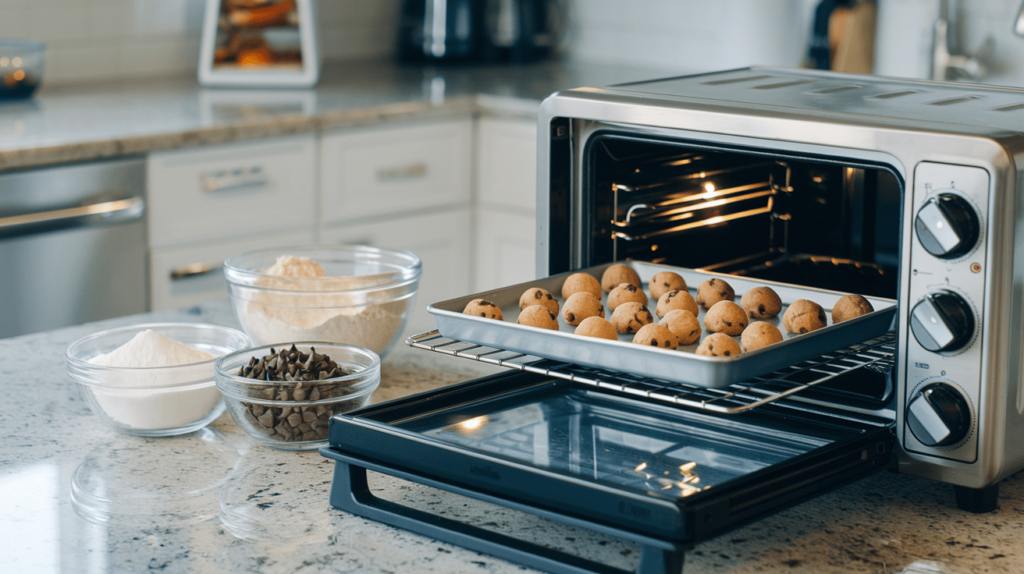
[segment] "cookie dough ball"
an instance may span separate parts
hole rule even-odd
[[[833,308],[832,313],[832,317],[833,323],[837,323],[858,317],[873,312],[874,310],[870,302],[861,295],[847,295],[838,300]]]
[[[741,305],[751,318],[762,320],[776,317],[781,312],[782,304],[781,299],[777,293],[769,287],[764,286],[760,286],[747,290],[741,298]]]
[[[541,305],[548,309],[557,315],[559,312],[559,303],[551,293],[542,288],[531,288],[523,293],[519,301],[520,311],[532,305]]]
[[[679,345],[689,345],[695,343],[699,340],[702,333],[702,328],[695,314],[688,310],[682,309],[676,309],[669,312],[661,319],[660,324],[669,328],[670,330],[679,340]]]
[[[592,276],[586,273],[574,273],[567,278],[563,284],[561,292],[563,299],[567,300],[574,294],[581,292],[589,292],[599,299],[601,298],[603,294],[600,283]]]
[[[695,300],[706,309],[710,309],[714,304],[720,301],[734,301],[735,297],[734,289],[724,280],[717,278],[713,278],[705,281],[699,286]]]
[[[559,327],[557,319],[557,315],[542,305],[532,305],[521,311],[517,320],[517,324],[535,327],[553,330],[558,330]]]
[[[639,329],[633,339],[632,343],[648,346],[671,349],[675,350],[678,346],[678,342],[677,338],[668,327],[661,325],[652,323],[644,326]]]
[[[642,285],[639,275],[632,268],[622,264],[615,264],[606,269],[602,276],[601,283],[602,289],[606,292],[610,292],[617,286],[623,283],[631,284],[639,289]]]
[[[731,336],[740,335],[748,324],[748,320],[747,315],[743,308],[731,301],[719,301],[708,310],[704,319],[704,324],[708,331],[715,333],[724,333]]]
[[[575,334],[578,335],[617,341],[618,337],[616,329],[610,322],[603,318],[595,316],[591,316],[583,320],[575,330]]]
[[[824,309],[818,304],[808,300],[800,299],[789,305],[783,317],[783,324],[787,331],[791,333],[798,334],[807,333],[827,326],[827,321]]]
[[[717,357],[726,357],[739,355],[742,351],[739,344],[731,337],[723,333],[715,333],[708,336],[700,345],[696,351],[698,355]]]
[[[687,290],[674,290],[662,294],[657,303],[656,311],[659,317],[666,317],[668,313],[677,309],[690,311],[695,316],[699,314],[699,309],[697,303]]]
[[[484,299],[475,299],[468,303],[463,312],[466,314],[499,320],[503,320],[503,315],[501,309],[493,303]]]
[[[751,351],[772,344],[783,341],[783,336],[779,330],[773,324],[761,321],[757,321],[750,324],[743,332],[741,336],[741,343],[745,351]]]
[[[617,307],[613,313],[611,318],[611,322],[619,333],[626,334],[635,333],[642,327],[653,322],[653,316],[646,306],[635,302],[627,302]]]
[[[599,298],[588,292],[579,292],[569,297],[564,306],[562,314],[564,320],[570,325],[577,326],[585,319],[591,317],[599,317],[603,318],[605,315],[604,307]]]
[[[649,285],[652,298],[657,301],[666,293],[670,291],[687,291],[687,285],[684,279],[676,273],[669,271],[664,271],[654,275],[650,281]]]
[[[609,310],[614,311],[620,304],[628,302],[636,302],[645,305],[649,302],[643,290],[630,283],[623,283],[612,289],[608,296],[608,306]]]

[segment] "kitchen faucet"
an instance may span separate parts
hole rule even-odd
[[[948,0],[942,0],[939,17],[936,21],[934,27],[934,37],[932,68],[932,79],[942,81],[962,79],[978,80],[985,76],[987,71],[984,61],[990,58],[994,43],[992,36],[987,37],[976,55],[952,54],[949,47],[949,33]],[[1024,5],[1021,13],[1018,17],[1015,30],[1020,34],[1024,35],[1024,22],[1020,21],[1024,13]]]

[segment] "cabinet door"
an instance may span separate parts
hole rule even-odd
[[[280,234],[235,241],[213,243],[202,247],[178,248],[154,248],[151,254],[151,304],[154,311],[185,307],[228,296],[227,288],[222,269],[223,263],[229,257],[252,250],[292,246],[307,245],[313,243],[313,232]]]
[[[537,188],[536,173],[537,128],[536,121],[483,118],[478,121],[478,164],[476,185],[480,204],[489,207],[499,206],[516,208],[524,213],[535,213]]]
[[[323,135],[321,147],[322,222],[328,224],[346,221],[355,221],[368,216],[414,213],[425,208],[468,203],[471,197],[471,119],[450,122],[398,127],[386,127]]]
[[[476,260],[475,281],[473,293],[507,286],[535,279],[536,216],[521,215],[487,208],[481,208],[477,210],[476,231]]]
[[[312,226],[314,222],[316,140],[313,134],[255,142],[243,142],[154,153],[149,156],[147,179],[149,197],[148,220],[151,246],[162,247],[244,236],[264,232],[283,232]]]
[[[321,235],[322,244],[359,244],[412,251],[421,258],[423,269],[415,304],[416,310],[410,320],[409,327],[424,331],[437,326],[425,308],[430,304],[470,293],[470,212],[468,208],[448,212],[391,219],[369,224],[350,225],[324,230]]]

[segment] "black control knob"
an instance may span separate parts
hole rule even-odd
[[[971,427],[970,408],[965,398],[951,385],[942,382],[929,384],[916,393],[907,405],[907,423],[915,438],[923,444],[930,447],[937,447],[954,445],[965,438]]]
[[[951,352],[960,349],[970,341],[975,329],[975,321],[970,306],[961,296],[951,292],[942,291],[930,294],[915,305],[911,312],[910,320],[912,333],[923,348],[933,352]]]
[[[917,214],[915,226],[919,240],[924,248],[934,256],[944,259],[952,259],[968,253],[978,241],[980,233],[979,219],[974,209],[968,201],[956,194],[940,194],[927,202]]]

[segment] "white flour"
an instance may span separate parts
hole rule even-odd
[[[381,354],[388,348],[412,305],[412,298],[368,305],[366,293],[352,294],[343,291],[379,284],[386,284],[394,279],[383,273],[375,282],[374,277],[326,277],[320,265],[308,259],[291,256],[282,256],[265,273],[274,277],[264,277],[256,282],[256,286],[275,290],[257,292],[246,306],[242,319],[247,333],[256,345],[278,344],[305,341],[319,341],[357,345]]]
[[[111,352],[94,358],[90,362],[97,365],[127,368],[142,368],[176,366],[206,361],[215,358],[211,354],[185,345],[160,333],[148,329],[137,334],[132,340]]]
[[[204,362],[214,358],[211,354],[188,346],[150,329],[137,334],[131,341],[107,354],[95,357],[89,361],[96,365],[126,369],[146,368],[145,372],[113,370],[102,375],[104,387],[117,386],[118,390],[94,386],[93,395],[102,410],[118,424],[141,430],[171,429],[186,426],[202,419],[217,407],[223,396],[212,383],[215,369],[212,364],[176,369],[158,369],[153,367],[172,367]],[[158,389],[137,387],[171,387]]]

